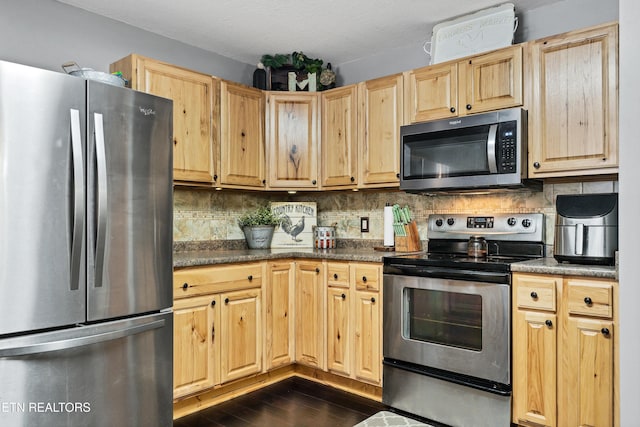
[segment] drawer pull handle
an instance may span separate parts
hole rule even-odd
[[[601,332],[604,336],[609,336],[610,332],[608,328],[603,328],[602,327]]]
[[[365,276],[363,276],[362,279],[363,282],[367,282],[367,277]]]
[[[547,327],[551,327],[553,326],[553,322],[551,320],[547,320],[546,319],[545,324]]]
[[[253,276],[251,275],[249,275],[248,278],[249,281],[252,281],[253,280]]]
[[[183,291],[184,290],[187,290],[189,286],[188,283],[185,282],[182,286]]]
[[[593,303],[591,298],[589,297],[585,297],[584,300],[585,304],[589,306],[591,306]]]
[[[320,273],[320,269],[319,268],[315,268],[315,272],[318,273]]]
[[[230,300],[228,299],[230,298],[225,298],[225,304],[228,304]]]
[[[213,308],[216,304],[216,301],[214,300],[212,300],[211,305]]]
[[[335,272],[333,276],[335,281],[336,279],[337,281],[338,277],[337,272],[336,274]]]
[[[370,299],[372,303],[375,303],[376,301],[377,300],[373,297],[370,298],[372,299]]]
[[[341,295],[342,300],[345,300],[346,298],[346,296],[343,292]]]
[[[537,292],[533,291],[532,291],[530,295],[532,299],[537,299],[538,297],[538,296]]]

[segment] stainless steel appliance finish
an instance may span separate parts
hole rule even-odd
[[[172,103],[168,100],[72,76],[0,61],[0,177],[0,236],[0,318],[0,394],[0,426],[99,425],[172,425],[172,313],[171,309],[172,239]]]
[[[401,157],[400,189],[410,192],[461,191],[474,191],[485,189],[522,188],[526,183],[536,189],[540,188],[539,182],[527,180],[527,111],[519,108],[509,109],[454,118],[401,126]]]
[[[569,262],[583,264],[606,264],[613,265],[615,261],[615,253],[618,249],[618,193],[604,193],[599,194],[558,195],[556,199],[556,218],[554,244],[554,257],[561,262]]]
[[[383,403],[435,421],[455,426],[510,426],[511,403],[511,282],[510,263],[544,256],[544,218],[542,214],[512,214],[472,215],[454,214],[450,215],[430,215],[428,222],[428,253],[386,257],[384,261],[383,342]],[[486,238],[487,257],[468,256],[467,249],[470,235]]]

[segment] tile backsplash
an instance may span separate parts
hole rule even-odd
[[[486,214],[507,212],[524,213],[536,212],[545,214],[546,222],[545,244],[553,245],[555,217],[555,199],[558,194],[604,193],[618,191],[618,181],[589,181],[565,183],[546,183],[540,193],[527,191],[479,195],[450,194],[433,196],[410,194],[399,191],[334,191],[296,194],[230,191],[210,191],[176,188],[174,192],[174,221],[173,230],[174,242],[202,242],[209,241],[242,240],[244,236],[235,219],[244,212],[259,205],[277,201],[315,201],[318,208],[318,226],[336,224],[337,239],[374,240],[383,240],[383,209],[386,203],[408,206],[417,222],[421,239],[426,241],[426,218],[433,213],[471,213]],[[369,217],[369,233],[360,233],[360,217]]]

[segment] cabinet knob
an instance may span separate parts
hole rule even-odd
[[[317,181],[314,179],[313,181],[312,179],[312,184],[315,185],[316,185]]]
[[[319,268],[315,268],[315,272],[318,273],[320,273],[320,269]]]
[[[531,298],[533,299],[537,299],[538,297],[538,296],[537,292],[533,291],[530,294]]]
[[[342,300],[345,300],[346,298],[346,296],[343,292],[341,295]]]
[[[336,279],[337,281],[338,277],[337,272],[336,274],[335,272],[333,276],[335,281]]]
[[[400,178],[400,174],[398,172],[396,175],[396,178]]]
[[[472,105],[471,104],[467,104],[466,107],[467,110],[471,110],[472,109]]]
[[[248,278],[249,281],[252,281],[253,280],[253,276],[251,275],[249,275]]]
[[[215,306],[216,305],[216,301],[214,300],[212,300],[211,305],[211,306]]]
[[[217,173],[216,175],[215,173],[213,177],[214,181],[217,181],[218,177]]]
[[[362,279],[363,282],[367,282],[367,280],[366,276],[363,276]]]
[[[593,303],[591,298],[587,296],[587,297],[584,298],[584,303],[589,306],[591,306]]]
[[[225,298],[224,302],[226,303],[224,304],[229,304],[229,300],[230,302],[229,298]]]
[[[262,182],[263,185],[266,184],[266,179],[263,179]]]
[[[539,169],[540,167],[540,163],[538,162],[534,162],[533,165],[535,169]]]
[[[375,297],[371,297],[371,299],[370,299],[372,303],[375,303],[376,301]]]
[[[184,290],[187,290],[189,286],[188,283],[185,282],[182,286],[183,291]]]
[[[603,328],[602,327],[601,332],[604,336],[609,336],[610,332],[608,328]]]
[[[355,181],[355,177],[350,177],[350,181],[353,182]]]
[[[455,107],[451,107],[450,110],[451,113],[455,113],[456,112],[456,108]]]
[[[547,327],[551,327],[553,326],[553,322],[551,320],[547,320],[546,319],[545,324]]]

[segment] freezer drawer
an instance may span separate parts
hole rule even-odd
[[[89,326],[84,326],[58,331],[11,338],[0,339],[0,425],[12,427],[67,426],[172,426],[172,312],[167,312]]]

